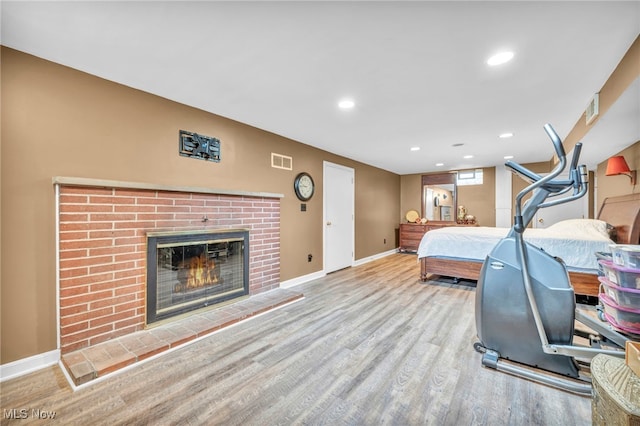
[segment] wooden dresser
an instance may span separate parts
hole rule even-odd
[[[431,230],[449,226],[462,226],[452,222],[430,221],[425,224],[409,223],[401,223],[399,233],[399,252],[417,252],[421,239],[425,233]]]

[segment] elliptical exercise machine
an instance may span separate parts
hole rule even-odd
[[[566,155],[561,141],[551,125],[547,124],[543,127],[553,143],[559,161],[550,174],[543,177],[512,161],[507,161],[504,166],[530,184],[516,196],[514,224],[508,235],[494,247],[483,263],[476,290],[475,310],[477,334],[480,341],[474,344],[474,349],[483,354],[482,365],[579,394],[591,394],[591,386],[588,371],[589,362],[596,354],[603,353],[624,358],[624,345],[628,338],[605,323],[576,308],[575,294],[564,262],[524,240],[523,233],[539,209],[573,201],[585,195],[588,187],[586,165],[577,166],[582,144],[576,145],[569,170],[569,180],[556,179],[566,168]],[[575,320],[588,327],[594,333],[575,330]],[[573,343],[576,336],[586,338],[590,346]],[[551,199],[573,190],[572,194],[561,198]],[[523,205],[523,198],[529,194],[531,198]],[[603,343],[608,349],[602,348]]]

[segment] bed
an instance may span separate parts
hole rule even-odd
[[[562,222],[545,229],[526,229],[524,239],[542,248],[552,255],[562,258],[567,267],[576,295],[597,296],[599,287],[596,252],[609,250],[609,245],[615,242],[622,244],[640,244],[640,193],[605,199],[596,219],[576,219]],[[485,257],[500,239],[508,233],[509,228],[471,227],[447,227],[425,233],[418,248],[418,257],[420,265],[420,280],[425,281],[440,276],[477,281]]]

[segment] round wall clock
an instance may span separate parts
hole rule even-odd
[[[302,172],[297,175],[294,181],[294,190],[298,198],[303,201],[307,201],[313,196],[315,187],[314,182],[310,175],[306,172]]]

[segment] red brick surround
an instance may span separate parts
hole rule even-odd
[[[145,327],[146,259],[146,233],[152,231],[202,230],[244,228],[250,230],[250,250],[249,295],[256,294],[279,287],[280,275],[280,198],[240,195],[225,195],[157,190],[70,186],[61,185],[59,190],[60,322],[61,350],[63,354],[80,349],[140,330]]]

